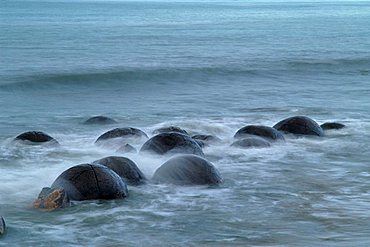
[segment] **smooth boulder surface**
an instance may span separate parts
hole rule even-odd
[[[320,126],[323,130],[340,129],[344,128],[345,126],[344,124],[335,122],[327,122],[320,125]]]
[[[259,148],[270,147],[271,145],[269,142],[262,138],[257,136],[255,137],[248,137],[234,142],[231,146],[235,147],[250,148]]]
[[[146,142],[143,145],[140,152],[149,152],[162,155],[165,154],[183,153],[184,154],[194,154],[204,156],[203,152],[201,148],[198,143],[193,140],[190,136],[178,133],[173,132],[171,133],[165,133],[159,134],[151,138]]]
[[[17,140],[30,142],[35,144],[48,143],[54,143],[54,144],[58,143],[54,138],[43,132],[39,131],[29,131],[21,134],[14,138],[16,139],[13,140]]]
[[[88,164],[81,164],[68,169],[58,176],[52,185],[43,189],[34,203],[34,207],[40,209],[53,210],[62,207],[68,206],[70,200],[80,201],[102,199],[106,200],[115,199],[122,199],[128,195],[127,186],[121,177],[109,168],[102,165]]]
[[[257,136],[271,140],[285,140],[285,139],[282,133],[281,133],[277,130],[271,127],[258,125],[248,125],[240,129],[235,133],[234,138],[238,138],[239,139],[247,137],[252,135]]]
[[[105,125],[118,123],[116,121],[111,118],[104,116],[95,116],[88,119],[84,122],[84,124],[91,125]]]
[[[4,218],[1,216],[0,217],[0,235],[3,235],[4,234],[6,230],[6,226]]]
[[[96,142],[98,142],[114,138],[124,137],[127,138],[142,138],[142,137],[147,139],[148,137],[145,132],[144,132],[139,129],[130,127],[125,127],[127,128],[116,128],[106,132],[97,138]]]
[[[146,179],[144,175],[133,161],[128,158],[124,157],[116,156],[109,156],[93,162],[93,164],[98,164],[103,165],[111,169],[115,172],[122,178],[124,179],[124,181],[131,185],[138,185],[143,183]]]
[[[298,135],[306,135],[323,136],[324,134],[323,129],[313,120],[312,119],[305,116],[295,116],[283,120],[274,125],[273,128],[277,129],[277,130]]]
[[[203,142],[207,144],[219,142],[221,142],[221,139],[216,136],[213,135],[209,135],[200,134],[196,135],[193,135],[192,138],[197,141],[198,141],[198,140]]]
[[[164,133],[169,133],[174,132],[183,134],[188,135],[187,131],[184,130],[178,127],[174,126],[168,126],[170,127],[165,127],[154,130],[153,133],[154,135]]]
[[[222,178],[217,169],[208,161],[198,156],[189,154],[187,155],[183,155],[177,156],[172,158],[166,162],[156,170],[153,176],[153,181],[159,183],[167,183],[179,185],[215,185],[223,182]]]

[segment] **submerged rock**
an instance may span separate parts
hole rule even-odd
[[[43,132],[39,131],[29,131],[21,134],[14,138],[16,139],[13,140],[24,141],[29,142],[35,144],[48,143],[52,143],[56,144],[58,143],[54,138]]]
[[[341,129],[345,127],[345,125],[341,123],[333,122],[327,122],[320,125],[320,127],[324,130],[339,129]]]
[[[151,138],[147,142],[146,141],[139,152],[149,152],[162,155],[165,154],[183,153],[186,154],[194,154],[203,156],[204,155],[201,148],[198,143],[193,140],[190,136],[178,133],[173,132],[171,133],[165,133],[159,134]]]
[[[37,199],[34,201],[34,207],[39,209],[52,210],[63,207],[69,206],[70,200],[80,201],[85,200],[90,200],[101,199],[105,200],[116,199],[122,199],[128,195],[127,186],[121,177],[109,168],[102,165],[88,164],[82,164],[69,168],[60,175],[57,178],[50,187],[43,188]]]
[[[114,156],[109,156],[93,162],[93,164],[98,164],[103,165],[111,169],[115,172],[122,178],[124,179],[124,181],[131,185],[135,185],[142,184],[146,179],[144,175],[133,161],[128,158],[124,157]]]
[[[323,136],[324,134],[323,130],[315,121],[310,118],[303,116],[295,116],[283,120],[274,125],[273,128],[277,129],[277,130],[289,133],[300,135],[306,135]]]
[[[282,133],[281,133],[277,130],[271,127],[258,125],[248,125],[238,130],[234,136],[236,138],[241,139],[239,138],[244,138],[252,135],[257,136],[271,140],[285,140],[285,139]]]
[[[255,137],[248,137],[234,142],[231,146],[235,147],[252,148],[258,148],[269,147],[271,146],[269,142],[262,138],[257,136]]]
[[[209,162],[203,158],[193,155],[188,154],[175,157],[170,159],[157,169],[153,176],[153,181],[159,183],[169,183],[179,185],[213,185],[221,183],[223,181],[217,169]]]
[[[88,119],[83,123],[88,125],[92,124],[101,125],[113,124],[117,123],[116,121],[111,118],[104,116],[96,116],[92,117]]]

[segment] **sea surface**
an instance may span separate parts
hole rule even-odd
[[[4,217],[8,227],[6,235],[0,237],[0,246],[370,246],[370,1],[222,1],[80,1],[64,0],[34,1],[0,0],[0,215]],[[150,179],[156,169],[171,157],[118,153],[115,148],[98,147],[93,143],[100,134],[117,127],[137,127],[151,136],[154,129],[172,125],[178,126],[193,134],[211,134],[220,137],[222,142],[203,148],[206,158],[217,168],[225,181],[218,187],[151,184]],[[78,202],[72,207],[50,212],[41,212],[32,208],[32,203],[43,187],[49,186],[61,172],[75,165],[90,162],[109,155],[119,155],[131,158],[150,180],[146,185],[129,187],[129,197],[123,200]],[[243,126],[253,124],[272,126],[282,119],[298,115],[308,116],[318,122],[336,121],[347,125],[344,129],[327,131],[323,138],[286,136],[286,142],[278,142],[267,148],[244,149],[230,146],[236,131]],[[30,129],[44,131],[59,141],[61,147],[26,145],[16,145],[12,141],[15,136]],[[106,126],[81,124],[88,118],[96,115],[110,116],[119,123]],[[136,143],[135,148],[139,149],[143,143]]]

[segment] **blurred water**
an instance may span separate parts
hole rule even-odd
[[[369,242],[369,154],[370,104],[369,96],[370,40],[370,3],[353,1],[266,2],[256,1],[211,2],[151,1],[1,1],[0,6],[0,203],[0,211],[9,226],[8,233],[0,239],[0,245],[47,246],[51,245],[126,246],[246,246],[315,246],[367,246]],[[219,170],[225,181],[219,188],[185,187],[149,184],[138,187],[129,187],[130,196],[123,201],[78,203],[73,207],[50,213],[38,212],[30,207],[42,187],[49,186],[62,171],[74,165],[93,161],[108,155],[119,155],[113,150],[93,145],[100,134],[115,127],[131,126],[140,128],[150,135],[155,128],[176,124],[192,133],[214,134],[224,141],[204,149],[205,155]],[[262,124],[271,126],[283,118],[296,115],[307,115],[318,122],[339,121],[348,126],[343,130],[327,132],[324,138],[287,138],[287,142],[273,144],[271,148],[246,150],[230,147],[235,131],[248,124]],[[14,145],[11,141],[18,133],[33,129],[47,132],[61,143],[61,147],[42,147]],[[148,157],[137,154],[129,154],[148,178],[170,157]],[[117,124],[109,126],[88,126],[80,124],[89,117],[100,113],[118,120]],[[134,145],[139,149],[142,143]]]

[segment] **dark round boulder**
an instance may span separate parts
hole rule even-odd
[[[84,124],[91,125],[105,125],[118,123],[116,121],[111,118],[104,116],[95,116],[88,119],[84,122]]]
[[[116,152],[121,153],[137,153],[137,152],[136,148],[129,144],[126,144],[122,146],[118,149],[117,150]]]
[[[153,133],[154,135],[164,133],[169,133],[174,132],[182,134],[188,135],[187,131],[184,130],[178,127],[174,126],[168,126],[170,127],[165,127],[154,130]]]
[[[210,143],[219,142],[222,140],[216,136],[212,135],[197,134],[199,135],[194,135],[191,137],[195,140],[199,140],[202,141],[206,143]]]
[[[209,162],[203,158],[195,155],[187,154],[188,155],[183,155],[172,158],[166,162],[156,170],[153,176],[153,181],[159,183],[167,183],[179,185],[213,185],[221,183],[223,181],[217,169]]]
[[[269,140],[285,140],[285,139],[282,133],[281,133],[277,130],[271,127],[266,126],[254,125],[248,125],[238,130],[234,136],[234,138],[238,138],[239,139],[244,138],[250,136],[257,136],[268,139]]]
[[[125,157],[114,156],[110,156],[93,162],[93,164],[98,164],[103,165],[111,169],[119,175],[120,177],[124,179],[124,181],[131,185],[138,185],[143,183],[146,179],[144,175],[133,161]]]
[[[0,217],[0,236],[4,234],[6,230],[6,226],[4,218],[1,216]]]
[[[283,120],[274,125],[273,128],[283,132],[290,133],[298,135],[306,135],[323,136],[324,134],[323,130],[315,121],[310,118],[303,116],[294,116],[296,117],[291,117]]]
[[[340,129],[344,128],[345,126],[344,124],[335,122],[327,122],[320,125],[320,126],[323,130]]]
[[[194,154],[203,156],[204,155],[201,148],[198,143],[193,140],[190,136],[178,133],[172,132],[170,133],[165,133],[159,134],[151,138],[146,142],[143,145],[140,152],[149,152],[162,155],[163,154],[173,154],[175,153]]]
[[[88,164],[82,164],[69,168],[60,175],[59,175],[51,186],[51,188],[47,187],[43,189],[34,203],[34,207],[42,209],[51,210],[63,207],[68,206],[70,200],[80,201],[85,200],[90,200],[101,199],[105,200],[116,199],[122,199],[128,195],[127,187],[122,178],[109,168],[102,165]]]
[[[231,146],[235,147],[252,148],[260,148],[269,147],[271,146],[269,142],[262,138],[257,136],[255,137],[247,137],[245,138],[234,142]]]
[[[29,142],[34,144],[49,143],[57,144],[58,143],[54,138],[43,132],[39,131],[29,131],[21,134],[14,138],[16,139],[13,140],[17,140]]]
[[[114,138],[146,138],[147,140],[148,136],[144,132],[139,129],[130,127],[127,127],[123,128],[116,128],[106,132],[97,138],[96,142],[98,142]]]

